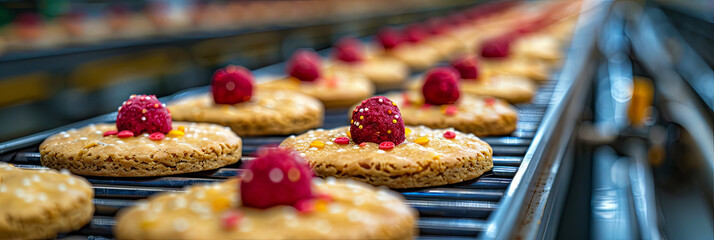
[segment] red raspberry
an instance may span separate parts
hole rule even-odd
[[[494,38],[484,41],[481,46],[481,56],[485,58],[503,58],[507,57],[510,53],[510,43],[514,40],[514,36],[510,35],[505,35],[498,37]]]
[[[214,102],[218,104],[234,104],[248,101],[252,96],[254,84],[253,75],[248,69],[238,66],[231,65],[218,70],[213,74],[211,88]]]
[[[474,57],[465,56],[455,60],[451,62],[451,66],[456,69],[459,73],[461,79],[465,79],[474,80],[478,78],[478,60]]]
[[[396,104],[387,98],[380,96],[375,96],[364,101],[353,111],[350,132],[353,142],[360,145],[366,142],[370,142],[379,144],[388,141],[398,145],[405,140],[404,125],[399,109]]]
[[[443,34],[451,30],[453,28],[452,27],[448,21],[444,18],[431,18],[425,23],[428,27],[430,33],[434,35],[438,35]]]
[[[311,50],[304,49],[296,50],[288,61],[286,65],[286,70],[287,74],[300,80],[310,82],[317,80],[320,76],[320,72],[321,60],[320,56],[315,52]]]
[[[425,103],[429,104],[438,105],[451,104],[457,101],[460,96],[458,82],[458,72],[452,68],[448,67],[438,67],[431,70],[426,74],[426,78],[422,90],[424,97]]]
[[[280,148],[273,148],[269,149],[263,149],[258,152],[258,156],[248,164],[249,173],[246,174],[240,184],[240,192],[243,206],[264,209],[279,205],[289,205],[294,206],[302,200],[313,199],[315,196],[312,191],[311,183],[313,174],[302,158],[292,151]]]
[[[338,41],[335,45],[335,53],[334,51],[335,58],[341,61],[350,63],[362,61],[364,59],[361,42],[355,38],[345,37]]]
[[[171,115],[162,103],[153,95],[132,95],[129,100],[125,101],[119,109],[116,121],[117,129],[120,132],[126,130],[131,131],[135,136],[143,133],[156,133],[154,132],[168,133],[172,127]]]
[[[405,41],[405,38],[402,34],[402,33],[392,28],[388,27],[383,27],[385,28],[380,29],[376,36],[377,41],[381,44],[383,48],[388,50],[396,47]]]
[[[421,41],[429,36],[429,34],[428,29],[423,26],[424,25],[416,24],[411,24],[404,29],[404,34],[406,37],[407,41],[414,43],[420,42]]]

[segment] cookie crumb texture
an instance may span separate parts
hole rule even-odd
[[[507,135],[516,130],[517,124],[517,110],[512,106],[503,100],[487,97],[480,97],[469,95],[462,96],[459,101],[452,105],[438,106],[433,105],[424,107],[422,98],[418,94],[412,93],[407,93],[408,104],[404,94],[388,94],[387,97],[397,102],[400,106],[404,121],[406,125],[424,125],[431,128],[443,128],[452,127],[459,131],[467,133],[472,133],[478,136]],[[454,108],[453,113],[448,112],[449,108]]]
[[[67,169],[76,174],[94,176],[134,177],[141,176],[158,176],[194,172],[217,168],[237,162],[241,156],[241,139],[228,128],[217,125],[196,123],[173,122],[173,130],[182,126],[186,129],[184,136],[177,136],[170,134],[165,138],[159,141],[151,140],[147,133],[127,138],[119,138],[115,136],[103,136],[104,132],[117,129],[111,124],[100,124],[92,125],[79,129],[58,133],[48,138],[40,145],[41,161],[44,166],[57,169]]]
[[[54,170],[27,170],[15,168],[8,164],[0,163],[0,239],[43,239],[56,238],[57,234],[76,230],[87,224],[91,220],[94,210],[92,202],[93,191],[88,182],[82,178],[60,173]]]
[[[118,239],[409,239],[413,238],[417,214],[406,205],[402,197],[388,190],[375,188],[356,182],[331,179],[326,180],[313,179],[313,188],[317,194],[329,194],[334,200],[310,212],[301,213],[291,206],[282,205],[264,209],[242,207],[240,201],[239,185],[234,179],[223,183],[189,187],[185,193],[160,194],[119,213],[115,233]],[[233,227],[226,228],[221,217],[230,212],[235,213],[241,217]]]
[[[185,98],[169,104],[168,108],[171,110],[173,119],[179,121],[203,122],[219,124],[229,127],[240,136],[280,135],[300,133],[322,125],[324,109],[323,105],[316,99],[294,91],[261,89],[255,92],[250,101],[232,105],[222,105],[214,103],[208,94]]]
[[[484,173],[491,170],[493,166],[492,156],[493,150],[488,144],[472,134],[457,132],[455,139],[448,139],[444,138],[444,132],[454,129],[439,129],[433,130],[426,127],[407,127],[406,141],[389,150],[380,150],[378,144],[366,142],[361,146],[351,142],[347,145],[333,144],[327,144],[322,148],[311,147],[310,143],[314,141],[320,141],[328,143],[339,137],[347,137],[348,127],[337,128],[332,130],[312,131],[294,138],[288,138],[280,145],[301,152],[317,176],[328,177],[348,178],[376,185],[381,185],[393,188],[407,188],[436,186],[461,182],[479,177]],[[425,137],[430,141],[418,143],[414,140]]]

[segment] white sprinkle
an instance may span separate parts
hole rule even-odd
[[[277,168],[273,168],[269,173],[269,179],[274,183],[278,183],[282,181],[284,176],[283,172],[279,169]]]
[[[366,108],[365,107],[365,111],[368,111],[370,109]]]
[[[122,107],[123,106],[119,106],[118,109],[118,111],[121,111]]]
[[[381,150],[377,150],[377,153],[384,154],[382,153],[387,153],[385,151],[380,149]]]
[[[381,98],[377,101],[382,102],[383,102],[383,98],[382,100]]]
[[[353,202],[356,206],[360,206],[364,204],[365,202],[365,200],[363,196],[358,195],[353,198]]]
[[[307,154],[303,153],[298,154],[302,157],[306,157],[306,155]]]
[[[345,150],[346,149],[341,149],[343,148],[336,150],[336,152],[344,152]]]
[[[166,104],[164,103],[161,104],[162,107],[166,107]]]
[[[176,197],[173,202],[174,208],[185,208],[187,206],[187,202],[185,198],[183,197]]]
[[[26,178],[23,178],[22,181],[22,185],[25,186],[30,186],[31,184],[31,183],[30,179]]]
[[[70,174],[70,171],[66,169],[61,169],[60,172],[61,174],[68,175]]]
[[[364,110],[365,109],[360,109],[359,112],[363,112]]]
[[[196,199],[204,199],[206,195],[205,191],[197,191],[195,194]]]
[[[71,136],[69,134],[65,134],[61,136],[64,138],[67,138]]]
[[[290,138],[295,138],[297,136],[293,135],[290,135]]]
[[[353,149],[359,149],[361,147],[357,146],[354,146]]]
[[[359,221],[361,217],[361,213],[357,210],[355,209],[351,209],[353,210],[349,210],[347,214],[348,216],[349,221],[354,222],[355,222]]]
[[[7,192],[7,187],[4,185],[0,185],[0,193],[4,193]]]
[[[26,195],[24,199],[26,201],[24,202],[30,203],[34,201],[34,196],[32,195],[28,195],[30,194]]]
[[[308,149],[310,151],[314,151],[318,150],[316,147],[312,147]]]
[[[176,231],[181,232],[186,231],[189,225],[187,221],[185,219],[181,218],[176,218],[175,220],[174,218],[173,226]]]
[[[144,121],[146,121],[146,117],[144,117],[142,116],[141,120]]]
[[[330,185],[334,185],[336,182],[337,181],[336,178],[332,177],[328,177],[326,180],[327,184]]]
[[[38,200],[39,201],[46,201],[47,199],[47,195],[44,193],[39,193],[38,198],[37,196]]]
[[[209,141],[209,139],[204,137],[205,138],[200,139],[204,141]]]
[[[40,182],[41,180],[39,176],[40,175],[33,175],[32,177],[32,181],[35,182]]]
[[[62,192],[66,191],[67,190],[67,186],[65,184],[61,183],[60,182],[57,186],[57,190],[61,191]]]
[[[94,132],[96,133],[94,134],[102,134],[102,132],[98,130]]]
[[[115,143],[120,144],[124,144],[124,142],[120,140],[116,140],[118,141]]]
[[[19,188],[15,190],[15,195],[19,198],[23,198],[25,195],[25,193],[23,189]]]
[[[80,137],[79,140],[86,140],[89,138],[85,137]]]
[[[328,221],[324,220],[319,220],[315,225],[315,229],[319,232],[323,234],[327,234],[332,228],[332,227]]]
[[[193,202],[190,204],[190,208],[194,213],[201,214],[199,213],[204,213],[206,208],[204,208],[203,204],[200,204],[202,203],[195,201],[197,202]]]
[[[359,123],[360,122],[356,121],[353,123],[357,126],[359,126]]]
[[[394,118],[398,119],[399,117],[399,115],[394,115]]]

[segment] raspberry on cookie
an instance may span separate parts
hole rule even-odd
[[[374,93],[374,86],[364,75],[349,71],[343,71],[339,69],[330,69],[323,66],[319,56],[312,50],[300,49],[295,52],[287,63],[286,68],[287,77],[283,77],[267,81],[258,85],[258,89],[271,89],[294,90],[318,99],[328,108],[336,108],[349,106]]]
[[[404,113],[404,107],[399,108],[393,99],[382,97],[372,97],[356,107],[352,113],[350,126],[327,130],[318,130],[291,137],[282,142],[280,146],[300,152],[317,175],[321,177],[330,177],[347,178],[365,182],[374,185],[381,185],[393,188],[408,188],[434,186],[456,183],[476,178],[493,168],[492,150],[489,145],[472,134],[466,134],[450,129],[431,129],[424,126],[416,127],[405,126],[404,123],[410,121]]]
[[[183,121],[215,123],[229,127],[240,136],[252,136],[281,135],[299,133],[318,127],[322,124],[324,108],[319,100],[297,91],[274,89],[264,89],[254,88],[254,78],[251,72],[243,67],[233,65],[217,70],[212,79],[211,92],[183,98],[170,103],[168,107],[174,120]]]
[[[393,89],[399,87],[407,78],[409,71],[408,66],[402,62],[390,56],[376,54],[374,51],[370,51],[364,47],[362,43],[356,39],[347,37],[341,39],[336,43],[332,54],[334,59],[328,67],[340,71],[350,72],[363,75],[373,82],[378,90]]]
[[[330,179],[326,181],[314,177],[298,153],[284,149],[263,149],[249,165],[242,178],[214,184],[190,187],[180,193],[170,193],[153,196],[119,213],[115,232],[118,239],[334,239],[409,239],[413,238],[417,215],[415,211],[406,205],[402,196],[385,189],[378,189],[355,181]]]
[[[70,175],[65,171],[61,173],[54,170],[29,170],[17,168],[0,161],[0,207],[0,239],[45,239],[56,238],[58,233],[64,233],[77,230],[89,222],[92,218],[94,211],[92,200],[94,193],[89,183],[82,178]]]
[[[397,59],[405,63],[411,68],[415,70],[422,70],[427,68],[438,62],[444,56],[439,50],[427,41],[424,41],[427,37],[428,32],[420,27],[414,27],[401,31],[388,27],[383,27],[376,35],[376,41],[382,48],[384,53]]]
[[[40,146],[41,161],[44,166],[57,169],[66,169],[78,175],[127,177],[148,176],[156,176],[194,172],[218,168],[230,164],[236,163],[241,157],[241,138],[227,128],[212,124],[180,122],[172,122],[169,110],[154,95],[132,95],[119,109],[116,124],[94,124],[78,129],[72,129],[55,134],[46,139]]]

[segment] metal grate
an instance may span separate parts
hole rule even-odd
[[[493,170],[474,180],[451,185],[405,190],[400,191],[410,205],[419,211],[420,217],[418,225],[422,239],[443,238],[448,236],[473,238],[485,230],[487,217],[500,206],[499,202],[519,168],[525,153],[533,144],[532,139],[548,106],[555,85],[552,81],[541,86],[535,97],[534,103],[517,105],[519,118],[517,130],[509,136],[487,137],[481,138],[491,145],[494,151],[494,165]],[[112,238],[112,228],[115,223],[114,217],[118,210],[133,205],[136,201],[158,193],[182,191],[183,187],[194,184],[218,182],[240,174],[242,164],[252,160],[250,154],[264,144],[278,144],[287,136],[272,136],[270,137],[244,138],[244,156],[241,162],[215,170],[173,176],[142,178],[117,178],[87,177],[94,187],[96,212],[92,222],[79,231],[64,236],[78,235],[95,239]],[[6,148],[14,144],[4,145],[2,160],[12,163],[21,168],[42,168],[37,147],[44,138],[36,137],[29,148],[19,151]],[[325,129],[344,125],[348,122],[346,109],[341,111],[327,111],[325,118]],[[188,93],[180,93],[173,97],[184,97]],[[204,89],[189,91],[193,93],[205,91]],[[103,120],[113,119],[109,116]]]

